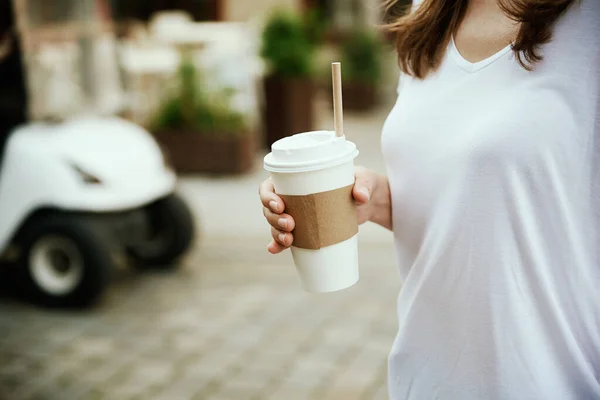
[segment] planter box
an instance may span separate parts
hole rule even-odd
[[[228,135],[209,135],[190,130],[170,130],[157,133],[155,136],[157,140],[167,151],[175,170],[179,173],[195,173],[236,174],[245,172],[251,169],[253,165],[256,147],[256,139],[254,134],[245,134],[236,136]]]
[[[265,139],[264,143],[268,149],[276,141],[284,137],[297,133],[305,132],[313,130],[314,122],[313,102],[314,96],[314,83],[309,79],[300,78],[296,79],[283,79],[277,76],[267,76],[264,81],[265,99],[264,121],[265,135]]]
[[[345,110],[352,111],[368,111],[373,109],[377,104],[377,91],[375,85],[358,82],[343,82],[343,106]]]

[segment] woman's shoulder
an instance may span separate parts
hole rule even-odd
[[[578,63],[587,63],[587,68],[599,68],[598,63],[600,63],[600,0],[582,0],[575,1],[558,21],[554,28],[553,38],[547,47],[549,57],[556,57],[569,64],[569,60]]]
[[[597,39],[600,35],[600,1],[596,0],[575,0],[567,10],[562,18],[558,22],[556,26],[557,32],[576,37],[580,39],[593,38]]]

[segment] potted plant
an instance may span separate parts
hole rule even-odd
[[[247,120],[243,114],[233,110],[230,104],[231,90],[222,90],[209,92],[200,90],[200,81],[197,67],[185,56],[178,72],[176,85],[160,106],[151,127],[158,141],[166,150],[176,171],[180,173],[195,173],[199,172],[216,173],[242,173],[252,168],[254,159],[255,139],[248,126]]]
[[[311,29],[311,24],[306,22],[302,17],[283,12],[276,12],[269,20],[262,34],[262,42],[261,55],[266,64],[267,72],[264,80],[265,102],[265,110],[264,121],[267,147],[283,137],[296,133],[313,130],[313,107],[314,87],[312,78],[313,66],[317,45],[317,39]]]
[[[343,70],[343,80],[344,108],[348,110],[363,111],[373,108],[377,102],[377,91],[382,72],[382,43],[377,33],[364,29],[356,29],[345,38],[341,45],[341,55]]]

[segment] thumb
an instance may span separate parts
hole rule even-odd
[[[353,188],[353,196],[356,202],[361,205],[368,203],[371,197],[372,189],[369,181],[361,179],[357,179]]]

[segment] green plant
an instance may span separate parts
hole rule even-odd
[[[266,62],[272,74],[287,77],[303,77],[311,75],[313,71],[313,61],[320,37],[318,33],[310,29],[317,26],[318,18],[312,17],[308,21],[296,15],[281,11],[276,11],[270,18],[262,34],[262,42],[261,55]]]
[[[348,37],[343,40],[341,47],[342,56],[343,76],[344,80],[372,84],[377,84],[381,76],[382,62],[382,44],[380,39],[376,33],[361,29],[358,29],[350,33]]]
[[[182,129],[192,129],[204,134],[240,134],[247,131],[246,117],[241,113],[231,109],[231,97],[235,92],[227,88],[217,91],[208,92],[201,90],[202,80],[195,65],[188,57],[184,57],[176,75],[177,81],[174,90],[166,97],[151,124],[154,132]]]
[[[306,10],[303,17],[303,22],[305,31],[310,42],[316,47],[318,47],[324,43],[326,35],[328,28],[328,22],[318,8],[311,8],[313,9]]]

